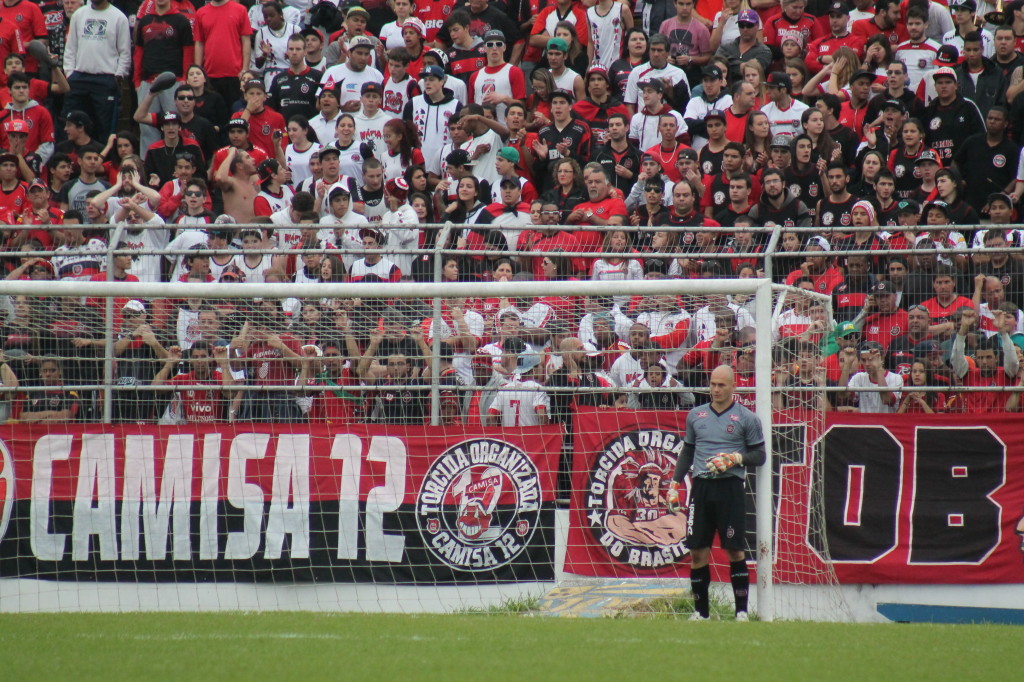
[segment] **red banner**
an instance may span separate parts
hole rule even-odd
[[[118,580],[322,580],[432,583],[534,580],[553,577],[553,515],[556,472],[562,436],[558,427],[491,430],[420,427],[353,427],[343,434],[304,425],[219,425],[178,427],[81,425],[17,426],[0,428],[0,575],[61,579]]]
[[[777,443],[773,467],[776,579],[787,582],[817,582],[823,574],[823,557],[830,557],[842,583],[1024,583],[1024,423],[1015,415],[989,415],[982,426],[970,415],[829,415],[821,434],[799,422],[775,427],[789,432]],[[590,410],[578,414],[574,471],[574,494],[565,570],[577,574],[607,576],[688,576],[686,549],[679,538],[681,519],[667,513],[663,496],[685,428],[684,412],[611,412]],[[753,493],[748,504],[748,547],[754,547]]]

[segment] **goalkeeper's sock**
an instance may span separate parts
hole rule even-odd
[[[740,561],[730,562],[730,576],[735,598],[736,612],[746,612],[748,608],[749,578],[749,571],[745,560]]]
[[[710,614],[709,595],[709,589],[711,573],[709,565],[699,568],[691,569],[691,591],[693,596],[695,609],[703,618],[709,618]]]

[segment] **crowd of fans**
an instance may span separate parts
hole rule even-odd
[[[7,279],[289,283],[366,282],[432,281],[438,264],[446,281],[756,277],[765,273],[769,228],[780,228],[779,251],[768,268],[775,281],[833,297],[832,317],[815,297],[789,293],[773,317],[775,406],[876,412],[1017,411],[1022,382],[1024,233],[1013,227],[1023,189],[1024,0],[997,9],[983,2],[761,0],[556,0],[474,0],[256,3],[147,0],[141,3],[4,1],[1,5],[0,207]],[[439,318],[428,302],[330,298],[239,301],[117,299],[112,322],[101,299],[4,297],[2,385],[46,388],[4,395],[3,417],[31,421],[97,420],[108,335],[113,332],[115,422],[197,422],[232,420],[422,423],[429,418],[429,385],[442,384],[442,421],[512,425],[568,421],[572,406],[686,408],[717,364],[735,366],[741,399],[752,401],[755,312],[741,296],[551,297],[445,301]],[[431,376],[433,347],[440,347],[440,377]],[[447,233],[430,226],[448,221],[459,226]]]

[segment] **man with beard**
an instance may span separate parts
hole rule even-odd
[[[909,377],[910,371],[920,345],[926,341],[932,340],[932,336],[929,330],[931,319],[928,309],[921,305],[913,305],[907,312],[906,334],[891,340],[886,358],[888,369],[905,377]]]
[[[988,198],[991,193],[1012,192],[1015,188],[1016,171],[1020,154],[1020,146],[1007,138],[1009,113],[1005,107],[996,105],[990,108],[985,116],[985,131],[966,139],[953,153],[953,162],[962,177],[971,179],[966,185],[963,199],[980,214],[988,203]]]
[[[827,196],[819,201],[817,209],[818,223],[822,226],[832,229],[849,227],[852,223],[852,208],[858,199],[846,191],[849,180],[848,169],[842,162],[833,162],[828,165],[825,177],[829,192]]]
[[[896,295],[891,285],[885,281],[880,281],[872,288],[872,294],[865,304],[863,311],[862,333],[865,341],[876,341],[887,352],[893,340],[905,336],[909,327],[908,312],[896,307]],[[859,316],[856,322],[862,322]]]
[[[977,105],[959,94],[957,88],[958,73],[952,68],[942,67],[933,71],[933,79],[937,95],[926,107],[923,116],[926,132],[926,145],[937,152],[943,162],[948,163],[953,157],[953,152],[960,147],[967,138],[985,130],[984,119]]]
[[[959,329],[954,339],[950,360],[954,374],[965,387],[1001,387],[1014,385],[1019,367],[1018,357],[1010,335],[1015,329],[1017,319],[1000,311],[994,312],[994,325],[998,333],[998,338],[988,338],[976,349],[974,357],[975,367],[970,367],[965,356],[966,337],[977,320],[977,313],[971,308],[962,311]],[[967,413],[978,414],[1004,411],[1008,394],[1000,391],[983,392],[970,391],[961,397]],[[1000,369],[1000,354],[1002,361]]]
[[[801,201],[790,195],[785,185],[783,172],[775,168],[770,168],[765,170],[762,176],[763,188],[761,198],[758,204],[751,208],[748,214],[758,225],[769,227],[781,226],[788,227],[807,227],[812,225],[812,218],[806,205]]]

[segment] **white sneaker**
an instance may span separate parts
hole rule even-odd
[[[700,613],[695,611],[691,615],[688,620],[691,621],[709,621],[711,617],[704,617],[700,615]]]
[[[745,611],[741,611],[736,613],[735,620],[738,622],[748,622],[749,620],[748,613]]]

